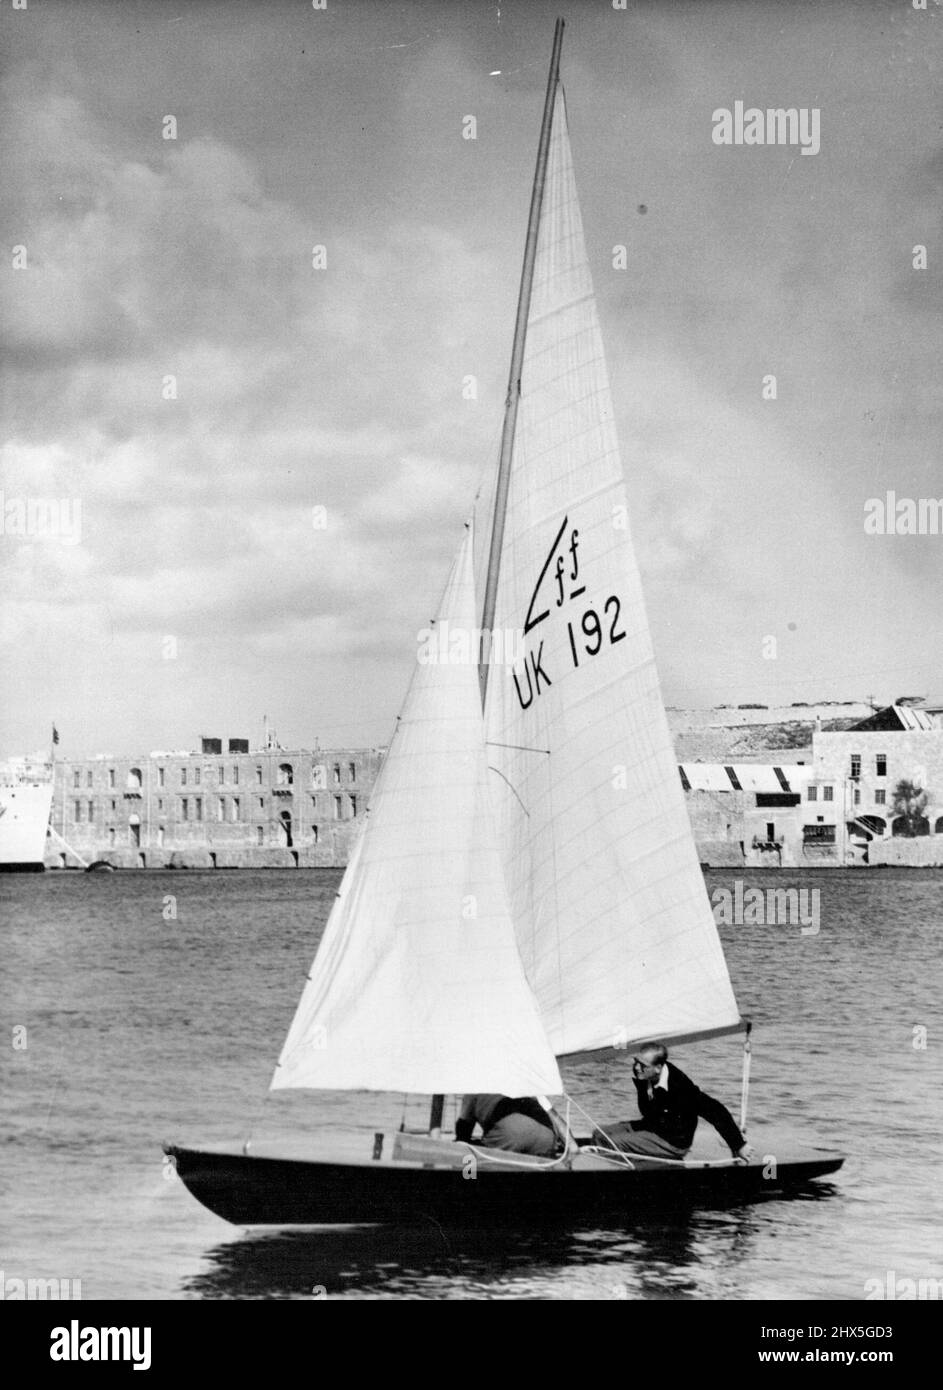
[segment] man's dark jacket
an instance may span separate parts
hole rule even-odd
[[[734,1154],[745,1144],[744,1137],[725,1106],[699,1089],[681,1070],[668,1062],[668,1090],[654,1084],[652,1096],[648,1095],[647,1084],[634,1078],[642,1120],[633,1122],[632,1129],[650,1130],[678,1148],[687,1150],[691,1147],[699,1117],[705,1119],[717,1130]]]

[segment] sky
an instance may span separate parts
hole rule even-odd
[[[266,714],[286,747],[385,744],[476,490],[495,470],[524,233],[555,14],[568,20],[562,62],[574,163],[612,385],[631,515],[666,703],[684,706],[943,693],[943,535],[866,534],[869,498],[943,498],[943,9],[937,0],[812,3],[637,3],[330,0],[318,11],[306,0],[29,0],[26,9],[2,8],[4,233],[0,571],[0,754],[38,748],[55,721],[64,755],[195,747],[200,735],[258,737]],[[820,110],[821,149],[715,144],[713,112],[739,102]],[[64,501],[57,535],[20,534],[10,516],[29,499]],[[476,139],[462,139],[465,116],[475,115]]]

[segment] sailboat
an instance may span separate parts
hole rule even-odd
[[[631,1056],[631,1049],[651,1038],[673,1044],[747,1031],[741,1120],[744,1121],[750,1026],[740,1016],[697,859],[656,672],[626,505],[606,367],[569,151],[565,100],[559,73],[564,21],[557,20],[530,211],[495,494],[489,517],[482,609],[477,606],[474,529],[467,525],[438,610],[436,659],[418,662],[369,806],[275,1071],[271,1088],[399,1093],[431,1098],[428,1125],[297,1144],[165,1146],[184,1184],[208,1208],[238,1225],[623,1219],[657,1198],[705,1200],[779,1190],[836,1171],[843,1156],[815,1146],[754,1160],[628,1156],[583,1136],[568,1121],[563,1151],[550,1159],[457,1142],[444,1128],[444,1097],[482,1092],[509,1096],[564,1097],[559,1061],[568,1057]]]

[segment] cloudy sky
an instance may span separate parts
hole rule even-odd
[[[495,463],[526,215],[554,15],[568,18],[563,66],[577,179],[611,373],[633,523],[666,699],[676,704],[893,696],[943,691],[943,536],[865,535],[865,502],[874,496],[943,497],[943,8],[897,0],[851,3],[578,3],[331,0],[319,11],[305,0],[35,0],[0,12],[4,67],[3,498],[80,500],[81,540],[2,535],[2,753],[37,747],[55,719],[67,754],[193,746],[200,733],[257,737],[266,712],[286,745],[384,743],[476,488]],[[821,109],[821,151],[713,144],[713,110],[735,103]],[[763,375],[776,375],[777,399],[762,399]],[[613,269],[612,247],[627,246],[627,268]],[[914,246],[927,246],[927,269],[913,269]],[[461,138],[467,114],[477,118],[477,140]],[[477,401],[462,396],[467,375],[478,378]]]

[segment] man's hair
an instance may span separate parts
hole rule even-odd
[[[662,1042],[649,1042],[640,1047],[637,1051],[641,1054],[648,1053],[652,1054],[653,1059],[652,1064],[662,1066],[667,1062],[668,1052],[667,1048]]]

